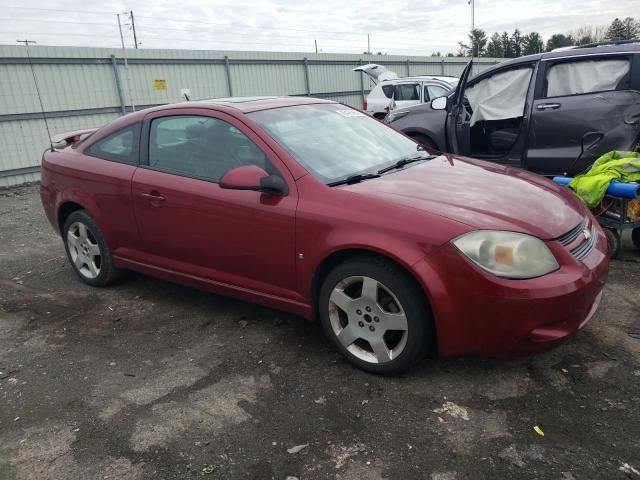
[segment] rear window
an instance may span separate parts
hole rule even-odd
[[[111,161],[133,165],[137,165],[139,152],[140,123],[136,123],[111,134],[89,146],[84,152],[85,154]]]
[[[546,82],[546,97],[555,97],[627,89],[629,88],[630,76],[630,60],[626,58],[586,60],[560,63],[551,65],[547,73]]]
[[[382,88],[383,92],[387,98],[392,98],[393,94],[395,90],[395,86],[393,85],[383,85]]]

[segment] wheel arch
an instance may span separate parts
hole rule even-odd
[[[435,140],[435,136],[430,132],[417,129],[409,129],[403,131],[406,135],[412,138],[419,137],[424,137],[428,140],[440,150],[442,150],[442,146]]]
[[[399,258],[371,248],[357,247],[349,247],[334,251],[324,258],[316,267],[313,274],[311,289],[313,313],[313,320],[317,320],[319,293],[323,282],[327,275],[339,264],[349,259],[364,255],[370,255],[390,262],[396,265],[405,271],[424,295],[425,304],[432,316],[433,314],[429,292],[425,289],[425,285],[420,280],[411,266],[404,262]]]
[[[57,212],[56,219],[59,231],[63,235],[63,228],[67,218],[68,218],[73,212],[86,209],[83,206],[76,202],[72,201],[65,201],[59,205]]]

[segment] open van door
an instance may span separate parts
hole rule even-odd
[[[387,70],[384,66],[376,64],[366,64],[353,69],[354,72],[361,72],[369,76],[372,81],[377,84],[383,81],[395,79],[399,78],[395,72]]]
[[[469,122],[465,122],[465,117],[468,113],[465,107],[465,99],[464,92],[467,82],[472,70],[473,62],[471,59],[465,67],[456,88],[451,104],[447,106],[446,134],[448,151],[452,153],[465,155],[469,153],[470,141]]]

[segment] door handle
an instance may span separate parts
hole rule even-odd
[[[537,105],[536,109],[539,110],[553,109],[557,109],[561,107],[561,104],[559,103],[549,103],[545,104],[541,104]]]
[[[144,200],[148,200],[154,202],[162,202],[166,199],[160,193],[156,191],[153,191],[149,193],[139,193],[137,197]]]

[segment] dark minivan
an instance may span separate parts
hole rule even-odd
[[[519,167],[544,175],[576,174],[586,169],[599,156],[611,150],[636,150],[640,142],[640,40],[620,42],[603,42],[522,57],[498,64],[469,79],[472,61],[464,70],[457,88],[444,97],[437,98],[430,103],[394,110],[385,119],[385,123],[421,142],[427,147]]]

